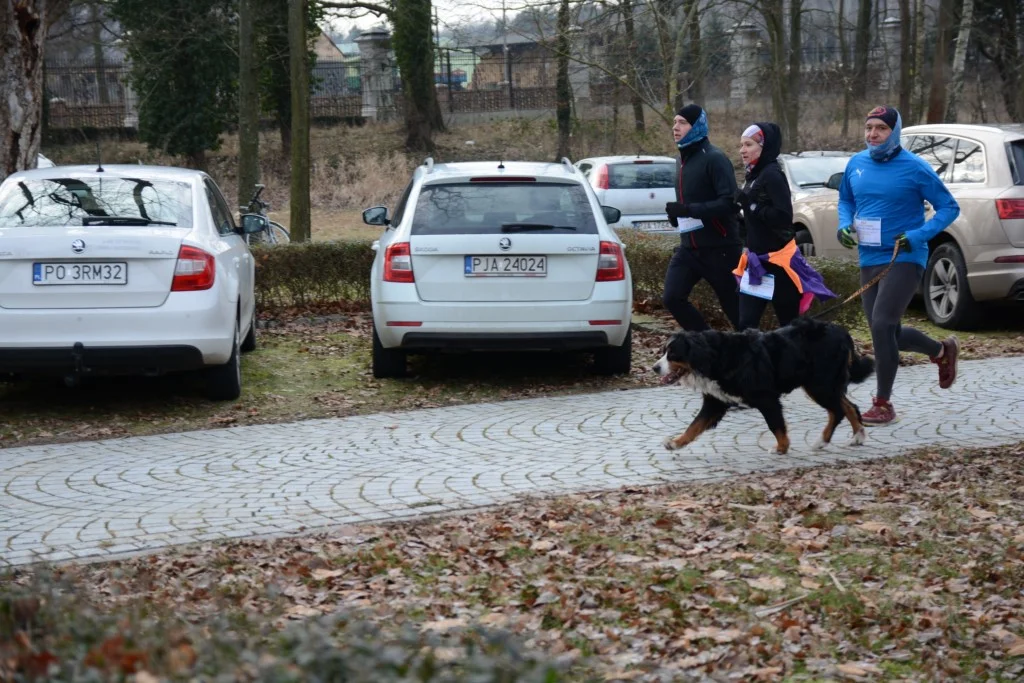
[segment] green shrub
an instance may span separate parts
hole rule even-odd
[[[256,296],[261,310],[342,302],[361,307],[369,307],[369,274],[374,255],[368,240],[353,240],[283,245],[253,249],[256,259]],[[680,242],[676,235],[638,233],[623,230],[620,234],[624,241],[633,279],[635,308],[640,311],[661,310],[664,276],[672,250]],[[859,287],[859,269],[851,262],[812,257],[811,263],[820,272],[831,289],[843,299]],[[713,327],[726,328],[728,323],[711,288],[703,281],[694,290],[691,300]],[[852,301],[826,317],[847,327],[859,324],[863,318],[859,301]],[[832,306],[833,301],[823,305],[815,303],[810,313]],[[766,314],[763,323],[766,327],[777,324]]]
[[[356,615],[335,614],[296,621],[278,629],[284,603],[271,614],[250,614],[226,602],[213,615],[185,617],[170,613],[170,608],[129,599],[106,611],[83,600],[75,585],[42,573],[30,578],[31,585],[15,586],[13,578],[0,573],[0,681],[125,681],[133,673],[145,671],[161,680],[242,681],[277,683],[316,681],[348,681],[352,683],[432,683],[447,682],[514,683],[556,683],[564,679],[564,667],[524,649],[518,638],[504,631],[474,627],[439,633],[410,626],[382,628]]]

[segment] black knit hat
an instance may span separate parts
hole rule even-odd
[[[682,117],[693,126],[695,124],[703,112],[703,110],[699,105],[691,103],[678,110],[677,115]]]
[[[895,129],[899,114],[895,108],[884,106],[880,106],[871,110],[866,117],[865,121],[874,118],[882,120],[890,129]]]

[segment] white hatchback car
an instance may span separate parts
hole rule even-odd
[[[407,353],[455,350],[572,350],[593,351],[596,371],[603,374],[629,373],[631,365],[632,282],[622,243],[607,223],[617,220],[619,211],[601,205],[584,177],[565,159],[561,164],[532,162],[477,162],[434,164],[430,158],[417,169],[391,217],[386,207],[373,207],[363,212],[365,223],[387,227],[374,247],[377,252],[370,275],[373,316],[373,374],[379,378],[405,375]]]
[[[675,190],[679,161],[674,157],[637,155],[596,157],[579,160],[575,165],[589,181],[601,204],[619,209],[621,217],[609,227],[634,229],[650,232],[678,232],[669,224],[665,209],[666,203],[676,201]]]
[[[255,349],[254,260],[221,192],[206,174],[192,170],[134,165],[56,167],[14,173],[0,185],[0,374],[57,374],[73,385],[83,376],[110,374],[158,374],[173,371],[205,369],[209,397],[227,401],[239,397],[241,384],[239,352]],[[258,219],[248,220],[245,232],[263,228]]]

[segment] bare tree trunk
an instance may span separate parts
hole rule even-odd
[[[870,47],[871,23],[873,4],[872,0],[860,0],[855,34],[853,95],[862,99],[866,94],[867,77]]]
[[[698,0],[686,0],[683,5],[684,17],[683,21],[686,28],[686,51],[689,77],[688,82],[689,89],[687,100],[700,103],[704,101],[705,91],[704,83],[705,78],[699,18],[698,14],[699,6]]]
[[[558,130],[558,147],[555,160],[570,156],[569,144],[571,129],[571,92],[569,78],[569,54],[570,48],[569,29],[570,25],[569,0],[561,0],[557,17],[557,38],[556,114]]]
[[[239,207],[247,204],[254,186],[259,180],[259,121],[260,105],[258,89],[258,68],[255,57],[255,23],[254,0],[239,0],[239,159],[237,195]]]
[[[4,177],[16,171],[35,167],[41,143],[43,104],[43,56],[51,3],[46,0],[0,0],[0,106],[0,176]]]
[[[624,22],[629,63],[628,76],[631,88],[631,102],[634,116],[635,131],[642,132],[646,129],[642,98],[638,95],[639,87],[639,81],[637,73],[637,65],[635,61],[636,47],[635,27],[633,13],[633,6],[631,0],[622,0],[620,8],[623,16]]]
[[[787,120],[787,132],[782,149],[799,149],[798,139],[799,135],[800,103],[802,55],[802,35],[801,26],[803,10],[802,0],[790,0],[790,9],[789,62],[788,69],[788,84],[786,89],[788,102],[787,109],[789,116]]]
[[[910,0],[899,0],[900,36],[900,45],[899,108],[904,121],[908,122],[912,120],[911,100],[913,83],[912,79],[916,77],[917,73],[913,68],[913,59],[911,38],[912,34],[912,20]]]
[[[925,36],[925,0],[915,0],[915,16],[914,25],[915,37],[913,103],[912,111],[914,115],[913,122],[919,122],[924,120],[925,109],[924,66]]]
[[[310,190],[309,72],[307,63],[306,22],[306,0],[289,0],[288,24],[290,68],[292,85],[291,102],[292,137],[290,199],[290,219],[289,230],[292,241],[301,242],[309,241],[311,235]]]
[[[958,118],[958,106],[964,83],[965,58],[973,23],[974,5],[974,0],[963,0],[959,30],[954,54],[945,115],[945,120],[949,122],[956,122]]]
[[[92,23],[92,44],[98,97],[100,105],[108,105],[109,101],[103,44],[101,18],[99,5],[94,2],[90,6],[90,19]]]
[[[783,0],[762,0],[760,4],[761,14],[766,24],[771,57],[770,74],[770,86],[772,101],[773,117],[783,130],[789,130],[790,113],[787,108],[789,98],[788,93],[788,80],[786,72],[788,63],[786,57],[785,42],[786,38],[783,23]]]
[[[931,84],[927,117],[927,123],[938,123],[943,122],[946,113],[947,97],[947,87],[950,76],[949,44],[952,40],[955,0],[940,0],[936,44],[936,50],[933,58]]]
[[[838,31],[840,55],[840,72],[843,90],[843,114],[841,135],[844,139],[848,137],[849,133],[852,82],[850,77],[851,71],[850,67],[845,25],[845,0],[839,0],[838,15]]]

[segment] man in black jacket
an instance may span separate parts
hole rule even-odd
[[[667,268],[663,298],[664,305],[683,329],[689,331],[701,331],[709,328],[702,315],[687,299],[699,280],[706,279],[715,292],[725,314],[734,328],[739,329],[738,297],[736,280],[732,271],[738,264],[742,251],[734,203],[737,189],[734,170],[726,155],[708,141],[707,113],[697,104],[690,104],[680,109],[674,120],[673,136],[680,151],[680,164],[676,189],[676,201],[667,203],[666,210],[670,223],[680,231],[681,243],[675,250]]]

